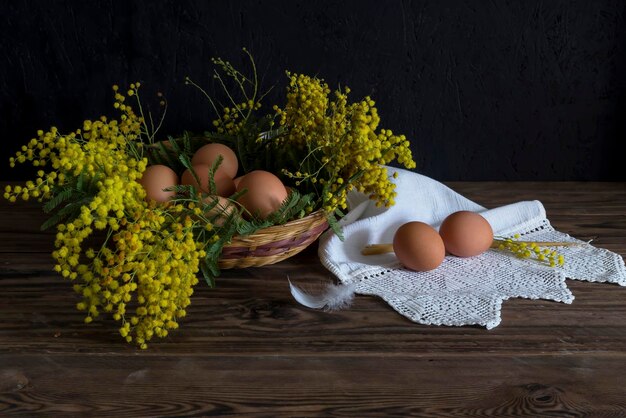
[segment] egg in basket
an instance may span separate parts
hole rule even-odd
[[[177,155],[181,164],[172,164],[182,170],[181,176],[166,164],[153,164],[147,167],[140,181],[146,192],[146,198],[162,204],[172,201],[182,200],[195,201],[202,210],[202,218],[209,224],[223,229],[226,223],[232,223],[236,231],[243,230],[245,234],[234,233],[223,245],[216,265],[221,269],[256,267],[275,263],[297,254],[317,239],[328,227],[328,222],[322,210],[312,211],[311,196],[302,197],[293,187],[286,186],[278,176],[266,170],[255,169],[247,173],[241,173],[237,155],[229,146],[202,137],[185,137],[169,140],[150,149],[151,160],[164,162],[173,155]],[[190,159],[180,144],[186,144],[187,149],[192,150],[193,154]]]

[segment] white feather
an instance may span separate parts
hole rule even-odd
[[[330,311],[343,309],[348,307],[351,303],[354,297],[356,285],[350,284],[346,285],[342,284],[337,285],[329,284],[325,290],[320,295],[314,295],[304,291],[289,281],[290,289],[292,295],[296,301],[305,306],[314,309],[324,309]]]

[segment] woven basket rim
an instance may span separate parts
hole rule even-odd
[[[317,239],[329,226],[323,210],[318,210],[302,218],[291,221],[281,225],[276,225],[264,228],[248,236],[234,236],[230,243],[224,246],[219,260],[220,268],[231,268],[259,266],[276,263],[292,256],[302,251]]]
[[[248,236],[253,236],[262,233],[272,233],[282,231],[286,229],[294,229],[303,225],[308,224],[315,220],[323,218],[325,220],[324,210],[320,209],[300,218],[296,219],[286,222],[285,224],[275,225],[260,229],[254,233]]]
[[[318,225],[328,224],[323,210],[318,210],[302,218],[296,219],[280,225],[275,225],[260,229],[252,234],[243,236],[238,235],[234,235],[230,243],[224,246],[224,248],[233,246],[237,246],[236,243],[241,243],[245,246],[253,245],[257,246],[271,243],[277,241],[277,238],[292,237],[298,234],[304,233]]]
[[[258,245],[241,245],[225,246],[222,250],[221,259],[230,259],[242,257],[249,257],[258,256],[263,257],[280,254],[302,246],[306,246],[314,241],[326,230],[327,226],[325,223],[319,223],[304,233],[300,234],[294,234],[293,236],[276,241],[269,242]]]
[[[220,268],[241,268],[271,264],[281,261],[298,253],[315,241],[329,226],[324,209],[318,209],[301,218],[295,219],[280,225],[274,225],[260,229],[249,235],[234,235],[229,242],[223,246],[219,259]],[[172,147],[170,139],[149,144],[151,148],[158,152],[158,142],[165,147]],[[208,140],[203,135],[194,135],[191,140]]]

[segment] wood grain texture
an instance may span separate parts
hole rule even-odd
[[[264,417],[323,416],[458,417],[462,416],[533,417],[626,417],[626,288],[608,284],[567,281],[576,299],[571,305],[548,301],[515,299],[504,302],[501,325],[490,331],[480,327],[439,327],[414,324],[374,297],[357,296],[351,309],[333,313],[309,310],[295,303],[289,293],[287,277],[308,289],[315,290],[334,279],[318,262],[315,245],[290,260],[268,267],[224,271],[215,290],[199,283],[181,328],[165,339],[153,342],[145,352],[123,343],[112,319],[85,325],[74,307],[77,300],[69,284],[51,271],[52,234],[38,232],[44,217],[35,204],[0,202],[0,416],[239,416]],[[626,256],[626,183],[461,183],[449,183],[453,189],[489,208],[528,199],[542,200],[553,226],[580,238],[593,237],[595,244]]]

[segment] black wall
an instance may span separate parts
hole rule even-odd
[[[266,86],[285,84],[284,70],[319,75],[332,85],[350,85],[355,99],[369,94],[377,101],[383,126],[410,137],[418,171],[440,180],[626,180],[618,148],[626,134],[626,35],[624,29],[625,1],[537,1],[529,0],[507,1],[190,1],[0,1],[0,133],[2,140],[0,179],[22,179],[30,170],[8,168],[8,158],[38,130],[54,125],[67,132],[79,127],[84,119],[113,114],[111,85],[143,81],[143,98],[150,99],[159,90],[167,95],[170,107],[163,132],[202,131],[212,118],[206,100],[182,82],[187,74],[202,85],[211,86],[209,57],[221,56],[240,66],[244,63],[240,49],[243,45],[253,52]],[[274,90],[267,103],[279,101],[283,88]]]

